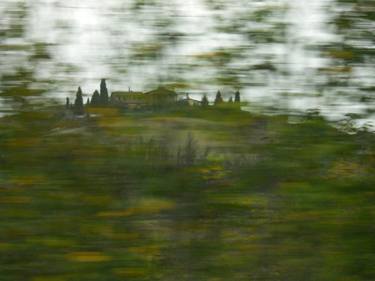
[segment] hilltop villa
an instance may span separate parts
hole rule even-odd
[[[200,106],[205,107],[210,105],[206,95],[203,96],[201,100],[190,98],[188,93],[184,98],[179,98],[178,94],[174,91],[163,87],[158,87],[157,89],[143,93],[142,92],[127,90],[129,91],[114,91],[109,97],[105,79],[102,79],[100,85],[100,91],[97,90],[93,93],[92,97],[87,99],[86,106],[94,107],[109,106],[119,107],[129,109],[156,108],[161,108],[170,107],[175,105],[182,106]],[[68,97],[66,105],[68,109],[74,109],[74,112],[79,115],[84,113],[83,96],[81,88],[79,86],[74,104],[71,105]],[[227,104],[235,104],[240,105],[240,94],[238,90],[235,94],[235,100],[231,96]],[[218,91],[215,98],[214,105],[224,104],[224,102],[220,91]]]
[[[119,106],[134,109],[151,106],[152,107],[157,107],[166,106],[174,104],[178,101],[178,97],[177,93],[171,90],[167,89],[163,87],[160,87],[156,89],[145,93],[141,92],[134,92],[129,89],[128,91],[118,91],[112,92],[110,99],[110,103],[116,106]]]

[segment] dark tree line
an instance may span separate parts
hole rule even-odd
[[[109,104],[109,96],[107,87],[105,79],[102,79],[100,85],[100,94],[96,89],[94,92],[91,100],[90,105],[95,106],[104,106]]]
[[[102,79],[100,85],[100,94],[96,89],[94,92],[92,96],[91,101],[89,97],[86,102],[86,106],[90,105],[97,106],[108,105],[109,103],[109,97],[108,90],[107,88],[105,79]],[[78,115],[83,115],[85,112],[83,98],[82,90],[80,86],[78,88],[74,102],[74,104],[70,105],[70,99],[66,97],[66,108],[68,109],[72,109],[75,114]]]
[[[241,100],[240,93],[238,90],[235,92],[234,101],[232,96],[228,99],[228,103],[233,104],[240,104]],[[215,97],[214,104],[215,105],[219,105],[224,103],[224,101],[222,95],[220,91],[218,91]],[[209,104],[208,98],[205,94],[202,98],[201,102],[201,106],[203,107],[207,107]]]

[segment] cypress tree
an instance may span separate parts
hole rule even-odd
[[[66,108],[69,109],[70,107],[70,100],[68,96],[66,99]]]
[[[208,99],[206,95],[205,94],[202,98],[201,103],[202,107],[208,107],[209,103]]]
[[[107,105],[109,100],[108,92],[105,79],[102,79],[100,85],[100,104],[103,105]]]
[[[90,104],[90,98],[87,98],[86,105],[87,106],[91,105]]]
[[[223,99],[220,91],[218,91],[216,95],[214,103],[215,105],[219,105],[219,104],[223,103]]]
[[[76,94],[76,98],[74,104],[74,112],[77,114],[83,114],[84,112],[83,99],[81,87],[78,87],[77,93]]]
[[[96,106],[100,105],[100,96],[98,91],[96,90],[95,90],[92,96],[91,103],[92,106]]]
[[[235,94],[235,103],[240,103],[241,99],[240,96],[240,92],[237,90]]]

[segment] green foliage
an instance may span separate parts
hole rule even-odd
[[[83,100],[82,91],[80,87],[78,87],[74,104],[74,110],[75,114],[81,115],[84,114],[84,107]]]
[[[100,104],[103,105],[107,105],[109,101],[108,89],[107,88],[105,79],[102,79],[100,85]]]
[[[240,103],[241,102],[240,93],[239,91],[236,91],[235,96],[235,101],[234,99],[235,103]]]
[[[51,107],[40,110],[30,110],[0,119],[0,270],[2,280],[19,280],[26,276],[32,280],[172,280],[178,275],[183,280],[207,280],[217,278],[248,280],[248,276],[264,280],[343,280],[371,280],[373,275],[373,188],[375,184],[375,142],[373,134],[361,130],[351,135],[337,130],[317,114],[301,116],[298,123],[288,124],[288,116],[264,117],[225,107],[190,107],[167,112],[123,114],[109,107],[98,108],[91,118],[63,119],[63,107]]]
[[[205,94],[202,98],[201,102],[201,106],[204,107],[208,107],[209,106],[209,102],[207,97]]]
[[[98,91],[96,90],[95,90],[92,96],[90,105],[95,106],[97,106],[101,104],[100,97],[100,95]]]
[[[214,105],[219,105],[223,103],[223,99],[220,91],[217,92],[214,102]]]
[[[86,71],[106,63],[112,79],[118,81],[134,79],[148,89],[161,81],[184,90],[228,86],[242,89],[267,86],[279,93],[280,80],[292,93],[311,87],[328,106],[359,100],[369,116],[373,115],[374,88],[371,80],[374,63],[374,0],[335,0],[316,8],[324,12],[318,25],[328,34],[317,40],[303,40],[305,33],[296,35],[287,18],[293,3],[268,1],[203,0],[204,16],[192,17],[203,23],[208,19],[198,32],[189,33],[184,27],[192,19],[171,1],[149,0],[112,1],[108,11],[103,5],[103,15],[111,15],[105,34],[109,40],[97,40],[97,48],[104,51],[103,57],[88,61],[94,65],[62,61],[60,53],[75,41],[76,22],[64,17],[56,17],[51,25],[65,39],[49,44],[50,35],[41,37],[35,16],[43,15],[43,7],[26,1],[2,1],[1,53],[1,110],[14,115],[0,118],[0,280],[60,281],[91,280],[181,280],[286,280],[291,281],[374,280],[375,249],[374,234],[375,139],[373,133],[355,128],[352,115],[333,125],[315,112],[297,116],[260,116],[238,110],[241,99],[234,96],[235,105],[208,106],[207,98],[202,101],[203,107],[187,107],[149,112],[125,112],[108,106],[108,90],[104,80],[87,108],[92,118],[80,118],[69,113],[76,110],[81,114],[83,109],[82,91],[78,91],[75,104],[68,103],[70,111],[58,106],[49,106],[42,94],[60,92],[87,75]],[[308,75],[295,75],[294,60],[301,49],[306,57]],[[206,47],[204,52],[190,53],[192,45],[207,37],[221,39]],[[122,29],[125,25],[134,31],[141,29],[144,36],[136,40]],[[279,50],[291,44],[295,47],[291,55]],[[314,62],[323,61],[325,66],[317,69]],[[66,8],[64,1],[55,1],[57,6]],[[138,78],[156,71],[157,75]],[[90,3],[79,9],[92,9]],[[289,86],[284,81],[297,81]]]
[[[100,96],[98,91],[96,89],[92,96],[91,101],[91,105],[95,106],[100,105]]]

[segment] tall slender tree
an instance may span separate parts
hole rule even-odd
[[[228,103],[232,104],[233,102],[233,97],[232,96],[228,99]]]
[[[235,103],[240,103],[241,101],[240,92],[237,90],[235,94]]]
[[[219,104],[223,103],[223,99],[220,91],[218,91],[216,95],[214,103],[215,105],[219,105]]]
[[[103,105],[107,105],[109,100],[108,90],[107,88],[105,79],[102,79],[100,85],[100,104]]]
[[[81,87],[78,87],[74,104],[74,112],[77,114],[84,114],[84,110],[83,99]]]
[[[68,96],[66,99],[66,108],[69,109],[70,107],[70,100]]]
[[[96,90],[95,90],[92,96],[91,100],[91,104],[92,106],[96,106],[100,105],[100,95],[98,91]]]
[[[204,107],[208,107],[209,103],[208,99],[206,95],[206,93],[202,98],[201,102],[201,106]]]

